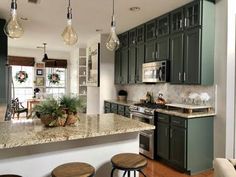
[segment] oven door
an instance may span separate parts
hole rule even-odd
[[[154,159],[154,131],[142,131],[141,133],[140,131],[139,138],[139,143],[140,141],[139,148],[139,152],[144,155],[152,159]]]

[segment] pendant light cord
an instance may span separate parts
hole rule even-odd
[[[114,16],[114,0],[113,1],[113,9],[112,16]]]
[[[68,10],[67,15],[67,19],[72,19],[72,11],[71,4],[70,0],[68,0],[68,9],[67,7]]]
[[[46,43],[43,43],[44,47],[44,54],[46,54]]]
[[[12,9],[16,10],[17,8],[17,2],[16,1],[18,0],[12,0],[11,6],[11,10]]]

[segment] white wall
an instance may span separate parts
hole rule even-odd
[[[100,87],[88,87],[87,90],[87,113],[91,113],[95,114],[99,113],[103,113],[104,111],[103,104],[104,106],[104,100],[108,99],[112,99],[115,98],[116,93],[116,89],[114,83],[114,52],[111,52],[106,49],[105,43],[107,39],[108,35],[109,34],[100,34],[88,41],[88,42],[87,46],[100,42]]]
[[[78,73],[79,65],[79,48],[74,48],[73,52],[72,50],[70,54],[70,59],[68,63],[68,65],[70,69],[68,73],[69,74],[69,78],[68,83],[69,89],[68,89],[70,93],[76,95],[78,94],[79,86],[79,79],[78,75],[79,71]]]

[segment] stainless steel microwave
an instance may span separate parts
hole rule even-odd
[[[166,61],[161,61],[146,63],[143,64],[142,69],[142,82],[145,83],[152,83],[165,82],[169,81],[169,62],[165,60]]]

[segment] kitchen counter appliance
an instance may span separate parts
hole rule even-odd
[[[142,69],[142,82],[145,83],[153,83],[164,82],[168,82],[169,80],[169,62],[167,61],[158,61],[156,62],[144,63]]]
[[[155,109],[160,108],[160,106],[156,104],[152,103],[139,103],[132,105],[128,108],[130,109],[130,114],[131,118],[148,124],[154,125],[154,119]],[[139,151],[140,153],[152,159],[154,159],[154,134],[155,136],[154,130],[148,130],[144,131],[141,131],[140,133],[139,140],[140,138]]]

